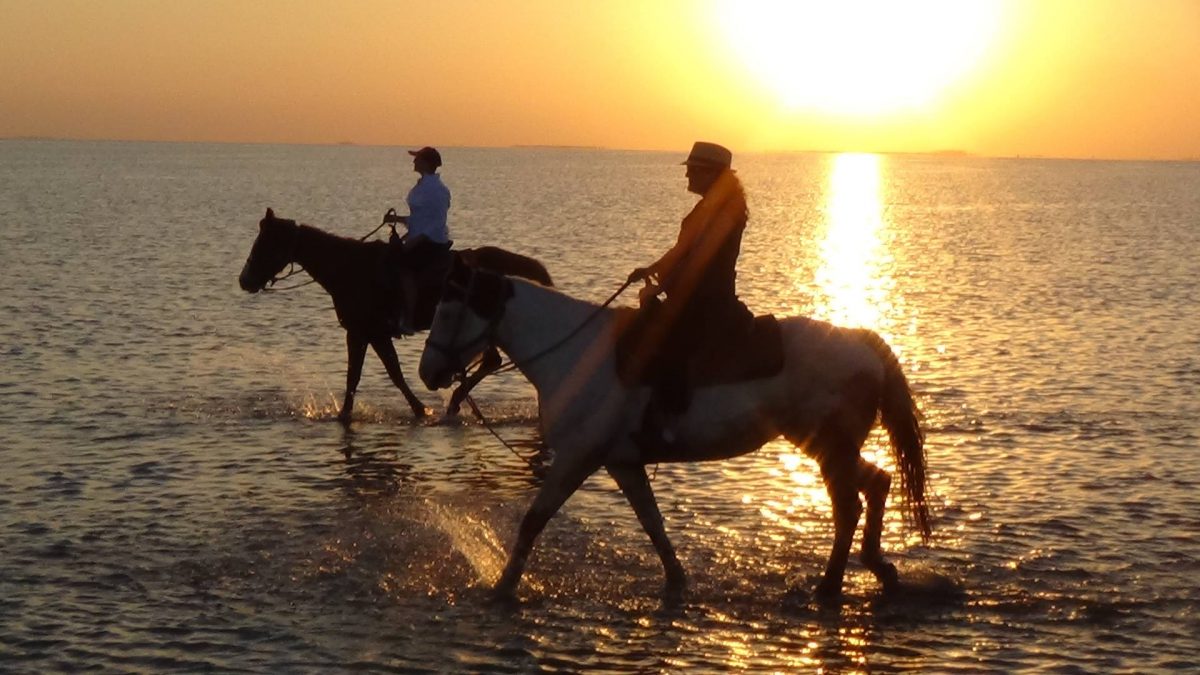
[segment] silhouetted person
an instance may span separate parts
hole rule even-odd
[[[731,168],[732,154],[727,148],[713,143],[696,142],[685,162],[688,190],[703,197],[682,221],[677,241],[662,257],[647,267],[635,269],[629,276],[630,283],[643,278],[651,282],[640,294],[643,305],[656,303],[659,294],[666,294],[661,307],[656,310],[665,324],[665,336],[652,368],[653,393],[643,428],[643,440],[655,442],[657,437],[671,443],[670,418],[685,411],[689,401],[687,375],[689,359],[698,347],[718,341],[727,342],[748,331],[753,317],[736,295],[736,262],[739,255],[742,235],[748,220],[748,209],[743,187]]]
[[[430,265],[443,260],[451,244],[447,220],[451,199],[450,192],[436,171],[442,164],[442,158],[436,149],[427,146],[408,153],[413,156],[413,170],[421,175],[406,197],[409,210],[408,216],[389,215],[384,222],[404,224],[407,231],[403,237],[398,236],[393,228],[391,242],[393,246],[392,258],[410,273],[400,275],[401,304],[397,309],[397,332],[410,335],[423,322],[417,318],[418,303]]]

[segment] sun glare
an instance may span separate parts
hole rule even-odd
[[[1000,0],[847,0],[831,1],[801,0],[718,0],[715,17],[732,48],[751,72],[788,107],[838,115],[878,115],[927,107],[947,88],[970,72],[979,62],[996,34],[1001,18]]]

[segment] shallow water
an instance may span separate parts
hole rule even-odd
[[[594,476],[546,528],[515,605],[495,605],[486,596],[537,481],[528,468],[475,422],[417,423],[376,362],[369,359],[351,431],[334,422],[344,375],[343,336],[319,287],[249,297],[235,282],[264,208],[347,235],[366,234],[388,206],[400,206],[412,177],[400,149],[0,141],[0,459],[0,670],[38,672],[55,669],[381,670],[840,671],[1143,671],[1196,668],[1200,639],[1200,469],[1197,464],[1200,368],[1200,268],[1200,164],[816,155],[739,156],[753,214],[739,269],[741,294],[759,312],[800,313],[877,329],[900,353],[927,420],[935,535],[924,544],[889,510],[884,545],[911,591],[887,598],[854,560],[842,603],[821,607],[806,598],[832,541],[827,502],[814,467],[783,441],[726,463],[659,466],[653,485],[691,584],[681,603],[662,603],[658,558],[610,478]],[[565,291],[599,301],[669,244],[691,200],[672,153],[447,148],[444,174],[455,195],[451,227],[460,246],[498,244],[542,259]],[[476,397],[506,439],[532,440],[535,403],[530,386],[513,373],[482,384]],[[407,373],[429,406],[440,413],[444,395],[422,391],[415,379],[420,339],[397,342]],[[864,453],[889,465],[884,439],[873,435]]]

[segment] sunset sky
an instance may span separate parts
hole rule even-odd
[[[1200,159],[1200,0],[916,0],[772,3],[749,0],[562,0],[409,2],[377,0],[0,0],[0,136],[163,140],[464,146],[567,145],[680,150],[696,139],[714,139],[740,151],[803,150],[926,151],[961,150],[981,155]]]

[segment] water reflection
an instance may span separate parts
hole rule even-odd
[[[888,307],[888,293],[891,281],[885,270],[881,241],[884,220],[881,193],[881,157],[873,154],[840,154],[832,157],[829,175],[828,198],[825,208],[824,232],[820,247],[821,263],[815,275],[819,293],[814,309],[815,316],[843,326],[877,328]]]
[[[887,227],[883,202],[883,158],[873,154],[839,154],[829,159],[822,220],[813,248],[816,262],[814,274],[815,290],[810,315],[842,326],[870,328],[882,332],[893,310],[890,256],[884,245]],[[814,464],[785,442],[777,442],[776,464],[766,469],[773,483],[784,488],[784,496],[771,498],[743,495],[743,503],[756,505],[765,528],[805,534],[832,533],[831,511],[825,487]],[[894,468],[884,436],[876,432],[862,448],[863,458],[891,472]],[[901,520],[893,509],[888,509],[885,526],[885,549],[902,537]],[[861,657],[861,639],[844,642],[851,664]],[[852,576],[847,578],[848,589],[857,584]]]
[[[340,451],[344,458],[343,469],[343,476],[333,479],[346,491],[347,495],[359,500],[370,500],[378,497],[397,494],[403,485],[412,483],[415,475],[414,467],[411,463],[400,461],[397,445],[389,444],[382,447],[360,447],[354,432],[346,429],[343,433],[343,444]]]

